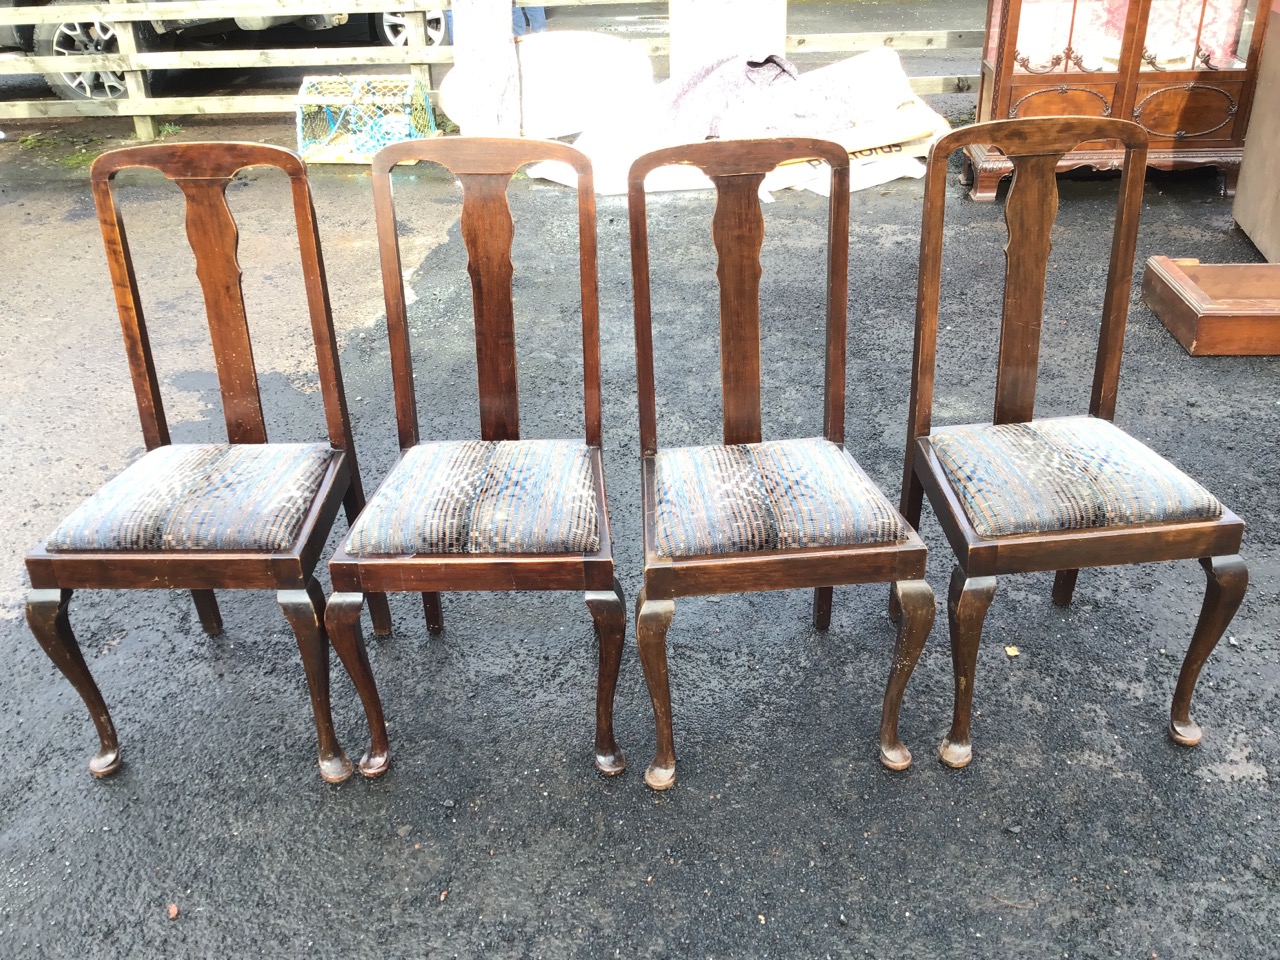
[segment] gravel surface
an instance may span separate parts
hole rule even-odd
[[[206,638],[183,592],[83,593],[72,603],[72,621],[121,731],[125,769],[100,783],[85,770],[95,740],[82,703],[38,649],[22,620],[22,553],[143,448],[85,174],[12,140],[0,145],[0,238],[5,278],[0,415],[8,453],[0,466],[0,643],[0,743],[12,762],[0,775],[0,956],[17,958],[392,957],[1267,957],[1277,950],[1277,716],[1280,672],[1276,358],[1189,358],[1134,294],[1116,422],[1191,472],[1246,520],[1251,590],[1200,682],[1194,713],[1207,732],[1198,750],[1179,749],[1163,733],[1174,681],[1204,591],[1194,562],[1084,571],[1071,609],[1052,606],[1049,574],[1002,578],[979,652],[973,766],[949,771],[934,758],[952,707],[945,618],[941,616],[906,695],[901,730],[917,764],[897,775],[876,763],[878,712],[893,636],[882,587],[839,588],[829,632],[811,629],[808,591],[679,601],[669,641],[680,781],[668,795],[649,793],[639,776],[653,749],[652,717],[630,634],[617,699],[618,736],[632,767],[615,781],[591,772],[594,640],[580,596],[448,594],[444,636],[428,638],[416,596],[393,597],[394,636],[369,642],[390,724],[394,765],[386,779],[325,786],[314,767],[314,736],[298,654],[271,593],[223,595],[224,635]],[[853,196],[848,448],[895,500],[905,434],[921,184],[904,181]],[[527,436],[570,436],[581,421],[573,219],[567,190],[521,180],[513,186],[523,425]],[[476,423],[469,297],[453,182],[423,173],[399,186],[424,437],[467,437]],[[708,195],[656,197],[651,206],[662,443],[714,442],[720,413]],[[366,485],[384,476],[396,449],[369,180],[357,171],[325,168],[313,180]],[[232,189],[265,400],[277,440],[318,438],[323,426],[281,182],[256,172]],[[822,199],[792,192],[768,207],[765,264],[766,436],[820,432]],[[222,420],[198,296],[172,192],[139,179],[124,203],[176,441],[215,439]],[[1063,181],[1042,346],[1041,415],[1086,411],[1115,180]],[[970,422],[990,415],[1002,264],[999,210],[967,201],[953,188],[935,421]],[[630,601],[640,586],[638,451],[625,202],[603,198],[599,210],[606,464],[620,579]],[[1258,260],[1208,173],[1149,178],[1137,264],[1156,253],[1228,262]],[[340,736],[355,755],[367,737],[353,688],[336,667],[333,697]],[[929,581],[943,595],[953,560],[928,507]]]

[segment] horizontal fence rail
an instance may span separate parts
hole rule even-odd
[[[0,9],[0,25],[33,25],[102,19],[115,24],[120,40],[119,53],[37,57],[18,53],[0,55],[0,76],[80,73],[87,71],[124,73],[128,95],[114,100],[58,100],[0,101],[0,119],[63,118],[83,116],[134,117],[139,139],[154,139],[154,116],[291,113],[297,108],[294,94],[254,94],[151,97],[146,82],[147,72],[163,70],[376,66],[401,66],[432,88],[430,67],[454,62],[452,46],[426,44],[425,19],[424,13],[450,6],[447,2],[424,0],[162,0],[134,3],[117,1]],[[385,13],[409,13],[407,44],[394,47],[381,46],[137,52],[132,27],[135,22],[190,19],[221,20],[244,16],[282,16],[291,18],[344,13],[355,16]],[[952,30],[798,35],[786,37],[786,54],[853,53],[886,47],[898,50],[979,49],[984,39],[982,30]],[[919,94],[963,93],[977,87],[977,75],[911,77],[912,88]],[[631,40],[651,57],[669,56],[668,37]],[[547,5],[534,0],[516,0],[516,5],[566,7],[604,5],[617,0],[561,0]],[[632,0],[642,4],[666,6],[668,0]]]

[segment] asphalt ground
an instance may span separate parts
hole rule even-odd
[[[605,781],[590,766],[595,653],[588,614],[578,595],[447,594],[445,635],[428,638],[416,596],[393,597],[394,634],[369,646],[390,723],[394,766],[382,781],[321,782],[303,674],[291,635],[271,593],[222,594],[225,633],[206,638],[186,593],[82,593],[71,603],[72,622],[119,727],[126,766],[112,779],[93,781],[85,766],[96,742],[82,702],[39,650],[22,620],[22,556],[78,502],[143,451],[87,178],[60,158],[113,145],[100,126],[69,125],[55,150],[0,143],[0,249],[3,261],[0,500],[0,746],[0,956],[8,958],[407,957],[1268,957],[1277,955],[1277,713],[1280,691],[1276,358],[1189,358],[1134,293],[1116,422],[1196,476],[1250,524],[1243,551],[1253,579],[1240,612],[1203,673],[1193,711],[1207,732],[1199,749],[1177,748],[1164,734],[1172,688],[1204,591],[1194,562],[1084,571],[1070,609],[1052,606],[1049,574],[1002,578],[980,648],[972,767],[954,772],[934,758],[953,702],[945,616],[941,616],[906,695],[901,730],[917,761],[903,774],[879,767],[875,735],[893,635],[882,587],[837,588],[830,631],[812,629],[807,590],[678,602],[669,642],[680,782],[661,796],[640,782],[655,739],[630,627],[617,702],[617,732],[631,768]],[[907,180],[853,195],[847,447],[895,500],[906,426],[921,184]],[[513,186],[523,429],[528,436],[575,435],[581,416],[572,195],[560,187],[520,180]],[[655,197],[651,203],[661,443],[715,442],[720,416],[709,195]],[[452,181],[407,175],[399,185],[424,437],[466,438],[476,426],[469,292]],[[394,459],[395,432],[369,179],[351,168],[317,168],[313,182],[362,471],[371,488]],[[253,172],[231,189],[264,395],[274,439],[316,439],[323,428],[283,183]],[[203,318],[175,195],[155,180],[137,179],[124,205],[176,441],[217,439],[222,419]],[[766,436],[820,433],[822,199],[788,192],[766,208],[764,315]],[[1086,411],[1116,180],[1063,180],[1043,337],[1040,415]],[[998,208],[970,203],[952,188],[936,422],[973,422],[990,411],[1004,240]],[[630,603],[641,583],[638,447],[626,210],[621,198],[601,198],[599,214],[606,468],[619,575]],[[1137,261],[1158,253],[1227,262],[1258,260],[1209,173],[1149,177]],[[334,703],[340,737],[353,755],[367,742],[357,697],[335,660]],[[287,123],[191,125],[182,136],[289,140]],[[927,506],[928,579],[943,596],[953,559]]]

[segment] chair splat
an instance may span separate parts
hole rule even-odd
[[[761,344],[759,290],[762,269],[760,257],[763,244],[764,224],[758,193],[764,173],[721,175],[712,177],[717,187],[717,202],[712,225],[712,235],[718,258],[717,274],[720,286],[720,324],[724,435],[725,444],[757,443],[761,441]]]
[[[510,173],[459,174],[463,192],[461,231],[468,254],[468,271],[472,284],[478,369],[482,439],[488,440],[514,440],[519,438],[518,384],[512,287],[513,270],[511,252],[514,235],[514,225],[507,196]]]
[[[242,272],[237,255],[239,232],[227,203],[225,192],[231,178],[178,178],[174,179],[186,197],[186,227],[188,239],[196,259],[196,271],[203,293],[229,439],[233,443],[266,443],[267,437],[243,294]]]
[[[1004,211],[1009,240],[1005,248],[1006,272],[994,419],[996,424],[1031,420],[1034,407],[1048,259],[1051,246],[1051,231],[1058,207],[1058,193],[1055,172],[1059,154],[1016,156],[1012,158],[1015,170]]]

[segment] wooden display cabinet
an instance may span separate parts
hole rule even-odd
[[[1082,115],[1130,119],[1142,125],[1151,137],[1148,165],[1167,170],[1213,165],[1225,173],[1225,194],[1234,194],[1266,25],[1266,6],[1258,0],[989,0],[977,117],[979,121],[1020,117]],[[980,144],[965,151],[973,200],[993,200],[1000,182],[1013,168],[999,152]],[[1124,152],[1100,141],[1072,151],[1059,163],[1059,172],[1075,168],[1117,169]]]

